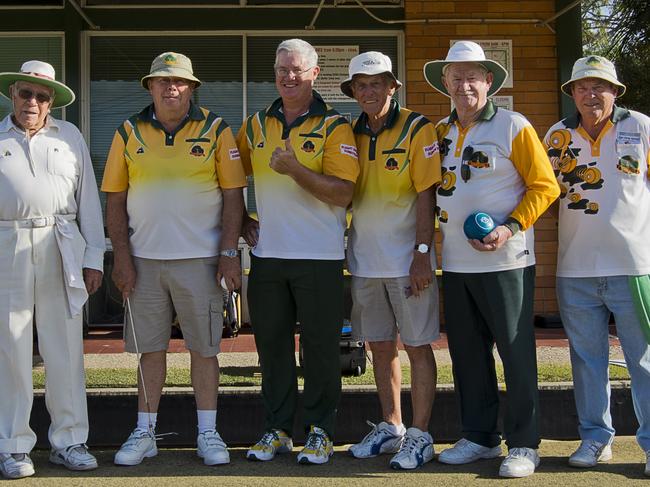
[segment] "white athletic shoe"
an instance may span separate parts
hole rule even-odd
[[[88,447],[84,444],[76,444],[57,450],[52,449],[48,458],[51,463],[64,466],[70,470],[77,471],[83,471],[96,469],[98,465],[96,458],[88,452]]]
[[[348,452],[356,458],[368,458],[375,457],[384,453],[397,453],[402,445],[406,431],[403,425],[397,427],[399,433],[395,433],[388,423],[382,422],[376,425],[369,421],[366,422],[372,429],[360,442],[349,447]]]
[[[508,454],[501,464],[499,474],[502,477],[517,478],[530,476],[534,473],[540,462],[540,458],[536,449],[521,447],[510,449]]]
[[[434,450],[433,439],[429,432],[424,432],[414,427],[408,428],[401,447],[398,453],[391,458],[390,467],[398,470],[402,469],[407,470],[415,469],[432,460],[434,455]]]
[[[583,468],[587,468],[596,466],[598,462],[611,460],[612,456],[612,451],[610,445],[598,442],[592,439],[583,440],[578,448],[569,458],[568,462],[570,466]]]
[[[323,429],[312,425],[308,434],[305,445],[297,457],[298,463],[306,465],[313,464],[323,464],[327,463],[334,453],[333,444],[328,435]]]
[[[217,465],[226,464],[230,462],[229,452],[225,443],[216,430],[209,430],[198,435],[197,440],[197,455],[204,460],[204,465]]]
[[[16,479],[28,477],[34,475],[35,473],[34,467],[31,459],[28,454],[22,453],[16,453],[12,454],[6,453],[0,453],[0,472],[2,476],[8,479]]]
[[[462,438],[450,448],[444,450],[439,454],[438,459],[441,463],[452,464],[467,464],[482,459],[490,459],[498,457],[502,454],[501,446],[496,446],[492,448],[486,447]]]
[[[116,465],[129,466],[139,465],[144,459],[156,456],[158,452],[155,437],[153,433],[149,431],[136,428],[131,434],[115,455],[114,462]]]

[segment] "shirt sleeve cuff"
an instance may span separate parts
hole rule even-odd
[[[522,227],[522,226],[516,219],[512,217],[508,217],[504,223],[503,222],[503,226],[507,227],[511,232],[513,236],[520,231],[521,231]]]
[[[104,249],[95,248],[87,246],[84,255],[82,267],[87,268],[98,270],[103,272]]]

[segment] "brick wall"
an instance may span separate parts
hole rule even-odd
[[[424,80],[422,69],[426,61],[445,58],[452,39],[487,40],[512,39],[514,72],[508,74],[513,78],[513,88],[500,90],[499,95],[513,95],[514,109],[528,118],[541,136],[559,119],[559,83],[557,71],[556,37],[548,28],[527,24],[408,24],[405,31],[407,107],[428,116],[434,123],[450,113],[450,100],[432,89]],[[555,14],[555,0],[519,1],[469,1],[405,0],[406,19],[437,18],[548,18]],[[535,313],[548,315],[557,313],[555,289],[555,273],[557,242],[557,231],[554,219],[544,214],[535,226],[537,270],[535,298]]]

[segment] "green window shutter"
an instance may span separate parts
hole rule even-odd
[[[40,60],[50,63],[54,68],[56,72],[56,77],[60,82],[63,78],[62,56],[63,50],[63,38],[56,36],[40,36],[30,37],[20,36],[0,35],[0,72],[18,72],[25,61],[32,60]],[[0,119],[12,112],[12,108],[11,101],[3,96],[0,96]],[[52,113],[55,118],[61,118],[61,109],[56,109]]]

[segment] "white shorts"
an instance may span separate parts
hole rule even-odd
[[[355,338],[369,342],[386,341],[396,341],[398,331],[403,344],[411,346],[419,346],[431,343],[440,337],[438,287],[436,279],[417,297],[411,294],[411,284],[409,276],[394,278],[368,278],[352,276],[352,292],[353,304],[351,321]]]

